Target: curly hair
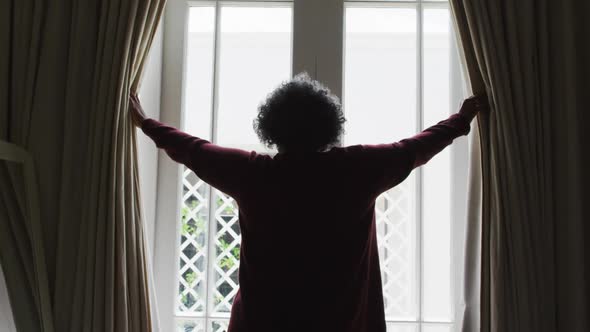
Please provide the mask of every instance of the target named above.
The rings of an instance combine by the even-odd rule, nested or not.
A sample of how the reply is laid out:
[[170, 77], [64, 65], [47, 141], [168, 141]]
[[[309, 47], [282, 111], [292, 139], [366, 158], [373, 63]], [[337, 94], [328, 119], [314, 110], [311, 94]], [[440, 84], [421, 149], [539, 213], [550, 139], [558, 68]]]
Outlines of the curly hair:
[[254, 120], [254, 129], [261, 142], [271, 149], [274, 145], [281, 151], [324, 151], [335, 145], [344, 131], [344, 124], [345, 120], [338, 97], [332, 94], [329, 89], [316, 80], [312, 80], [307, 73], [302, 73], [283, 83], [267, 96], [266, 100], [259, 106], [257, 116]]

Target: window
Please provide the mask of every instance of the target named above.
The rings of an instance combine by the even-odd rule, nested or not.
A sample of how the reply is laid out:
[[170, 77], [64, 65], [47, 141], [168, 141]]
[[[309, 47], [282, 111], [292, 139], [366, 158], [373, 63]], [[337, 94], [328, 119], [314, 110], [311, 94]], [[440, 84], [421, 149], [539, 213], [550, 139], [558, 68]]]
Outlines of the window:
[[[184, 130], [197, 136], [206, 138], [217, 144], [250, 150], [267, 151], [260, 143], [251, 127], [260, 100], [279, 83], [291, 77], [291, 27], [292, 9], [289, 3], [246, 3], [236, 4], [220, 2], [211, 4], [198, 3], [188, 9], [188, 32], [186, 44], [186, 54]], [[177, 302], [176, 306], [177, 326], [182, 331], [222, 331], [226, 329], [233, 299], [238, 289], [238, 276], [240, 241], [237, 206], [232, 198], [206, 184], [187, 168], [183, 169], [182, 185]]]
[[[345, 1], [323, 12], [306, 0], [284, 1], [193, 1], [173, 0], [168, 5], [165, 27], [165, 63], [163, 101], [165, 122], [180, 126], [187, 132], [222, 145], [273, 154], [260, 144], [251, 127], [258, 104], [279, 83], [302, 69], [329, 85], [336, 94], [342, 96], [347, 122], [343, 145], [392, 142], [410, 136], [455, 112], [463, 95], [447, 1]], [[454, 237], [462, 231], [464, 188], [460, 175], [466, 172], [467, 148], [464, 140], [435, 157], [428, 165], [417, 170], [401, 184], [378, 198], [376, 213], [386, 315], [389, 332], [421, 331], [440, 332], [455, 330], [458, 279], [461, 263]], [[180, 185], [159, 187], [156, 251], [156, 282], [161, 325], [165, 331], [172, 327], [181, 332], [225, 332], [238, 283], [240, 236], [237, 207], [232, 198], [206, 184], [188, 169], [167, 163], [160, 166], [160, 178]], [[331, 17], [321, 22], [329, 27], [322, 31], [320, 44], [313, 40], [315, 32], [306, 30], [302, 23], [314, 21], [314, 16]], [[325, 31], [331, 32], [334, 38], [326, 38]]]
[[[407, 137], [451, 115], [454, 89], [460, 89], [460, 82], [456, 73], [451, 73], [454, 51], [451, 33], [450, 13], [446, 3], [432, 2], [372, 4], [356, 2], [345, 5], [344, 92], [345, 113], [348, 120], [344, 141], [345, 145], [354, 144], [387, 143]], [[453, 192], [457, 190], [452, 182], [451, 161], [452, 150], [457, 154], [455, 146], [440, 153], [425, 166], [416, 170], [401, 184], [379, 197], [376, 206], [376, 214], [386, 316], [392, 331], [404, 330], [451, 331], [454, 318], [453, 283], [451, 235], [453, 215], [451, 211]]]

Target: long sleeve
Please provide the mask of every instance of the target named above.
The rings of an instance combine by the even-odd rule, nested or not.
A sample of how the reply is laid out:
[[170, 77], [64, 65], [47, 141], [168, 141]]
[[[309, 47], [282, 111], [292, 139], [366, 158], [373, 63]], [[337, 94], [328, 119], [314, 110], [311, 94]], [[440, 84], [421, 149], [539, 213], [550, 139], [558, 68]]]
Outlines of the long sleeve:
[[404, 180], [411, 172], [415, 168], [424, 164], [451, 143], [455, 138], [469, 133], [472, 116], [468, 114], [457, 113], [414, 136], [395, 143], [374, 145], [366, 145], [354, 146], [345, 148], [350, 161], [359, 172], [361, 182], [366, 184], [371, 194], [379, 194], [395, 186]]
[[460, 136], [469, 134], [470, 128], [470, 123], [472, 119], [467, 115], [460, 113], [455, 113], [447, 119], [442, 121], [437, 124], [426, 129], [420, 133], [412, 137], [399, 142], [400, 147], [409, 151], [414, 160], [413, 164], [413, 168], [423, 165], [447, 146], [451, 144], [454, 139]]
[[248, 178], [249, 161], [253, 157], [252, 153], [237, 149], [226, 148], [213, 144], [206, 140], [192, 136], [175, 128], [163, 124], [153, 119], [147, 119], [142, 122], [141, 130], [153, 140], [158, 148], [164, 149], [171, 159], [186, 166], [195, 172], [199, 178], [220, 190], [233, 196], [239, 194]]

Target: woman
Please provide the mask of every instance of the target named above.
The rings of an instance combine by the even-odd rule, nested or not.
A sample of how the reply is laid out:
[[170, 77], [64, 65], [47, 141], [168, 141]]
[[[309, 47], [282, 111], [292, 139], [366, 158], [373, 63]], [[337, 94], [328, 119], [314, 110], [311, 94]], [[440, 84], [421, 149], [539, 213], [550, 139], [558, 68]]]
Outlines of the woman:
[[257, 153], [221, 147], [145, 117], [137, 96], [131, 96], [131, 114], [134, 123], [174, 160], [187, 166], [206, 182], [233, 197], [239, 205], [239, 221], [242, 237], [239, 275], [240, 289], [233, 302], [229, 332], [333, 331], [338, 332], [386, 332], [375, 224], [375, 199], [382, 193], [402, 182], [413, 169], [424, 164], [459, 136], [468, 134], [471, 120], [484, 105], [482, 98], [472, 97], [466, 100], [458, 113], [410, 138], [390, 144], [335, 147], [343, 131], [344, 118], [339, 101], [324, 86], [305, 75], [300, 75], [276, 88], [259, 108], [253, 127], [263, 143], [280, 151], [273, 157]]

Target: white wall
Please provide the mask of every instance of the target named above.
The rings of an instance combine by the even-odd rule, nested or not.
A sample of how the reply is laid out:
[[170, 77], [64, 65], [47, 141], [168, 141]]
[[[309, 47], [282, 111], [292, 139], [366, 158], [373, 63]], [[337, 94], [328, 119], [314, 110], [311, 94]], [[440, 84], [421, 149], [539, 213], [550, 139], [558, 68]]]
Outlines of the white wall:
[[[138, 128], [138, 163], [141, 201], [143, 214], [144, 219], [148, 250], [149, 267], [155, 266], [153, 262], [156, 244], [155, 238], [156, 222], [157, 185], [158, 171], [158, 150], [153, 142]], [[163, 24], [162, 20], [155, 35], [144, 71], [142, 83], [139, 93], [140, 100], [148, 118], [160, 119], [160, 106], [162, 63], [163, 35]], [[156, 293], [153, 275], [149, 274], [150, 284], [152, 319], [152, 325], [153, 331], [159, 331], [159, 318]]]
[[8, 294], [3, 273], [1, 266], [0, 267], [0, 332], [17, 332], [14, 324], [12, 312], [8, 297]]
[[[158, 222], [155, 233], [156, 247], [154, 254], [154, 275], [157, 299], [157, 306], [159, 311], [161, 331], [174, 331], [175, 294], [178, 286], [177, 280], [178, 260], [176, 246], [178, 238], [176, 222], [180, 216], [179, 212], [181, 167], [169, 158], [164, 153], [160, 153], [158, 168], [158, 187], [159, 197], [157, 201], [157, 216]], [[184, 73], [184, 44], [186, 28], [187, 4], [186, 0], [171, 0], [167, 2], [164, 18], [164, 29], [163, 54], [161, 119], [165, 123], [172, 126], [180, 127], [183, 95], [182, 90], [182, 85]]]
[[[152, 255], [155, 251], [155, 221], [157, 190], [158, 151], [153, 142], [138, 129], [138, 146], [139, 172], [141, 192], [142, 206], [146, 228], [146, 233], [149, 246], [149, 250]], [[139, 94], [144, 110], [149, 118], [160, 119], [160, 102], [162, 61], [163, 28], [161, 23], [153, 41]]]

